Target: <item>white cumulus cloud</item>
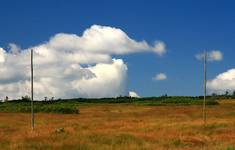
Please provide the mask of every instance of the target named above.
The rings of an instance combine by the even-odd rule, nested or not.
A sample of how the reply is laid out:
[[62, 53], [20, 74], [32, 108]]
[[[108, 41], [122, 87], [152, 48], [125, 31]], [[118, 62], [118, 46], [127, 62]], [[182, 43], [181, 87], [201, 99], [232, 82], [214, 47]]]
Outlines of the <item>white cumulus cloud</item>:
[[139, 98], [140, 97], [137, 93], [133, 91], [129, 91], [129, 97], [135, 98]]
[[225, 92], [226, 91], [230, 91], [230, 92], [235, 90], [235, 69], [231, 69], [225, 72], [220, 74], [213, 79], [209, 81], [208, 82], [208, 89], [209, 89], [211, 93], [216, 93], [220, 94]]
[[[212, 50], [214, 51], [211, 51], [207, 53], [208, 61], [212, 61], [210, 62], [215, 61], [219, 61], [223, 60], [223, 53], [221, 51], [217, 50]], [[201, 53], [194, 56], [199, 60], [203, 60], [204, 58], [204, 53]]]
[[35, 99], [42, 100], [45, 96], [50, 97], [60, 98], [83, 97], [89, 98], [114, 97], [121, 95], [128, 95], [126, 83], [127, 73], [128, 68], [123, 60], [113, 58], [112, 55], [121, 55], [140, 52], [152, 52], [162, 56], [166, 51], [166, 46], [164, 42], [158, 40], [154, 45], [150, 45], [145, 41], [137, 41], [131, 38], [123, 31], [117, 28], [106, 26], [94, 25], [85, 30], [81, 36], [74, 34], [59, 33], [52, 37], [51, 37], [49, 41], [26, 49], [22, 49], [14, 43], [9, 43], [9, 52], [0, 47], [0, 100], [7, 96], [11, 99], [19, 98], [22, 96], [30, 94], [30, 49], [34, 49], [34, 58], [35, 78], [34, 85]]
[[149, 45], [146, 41], [136, 41], [132, 39], [124, 32], [120, 29], [112, 27], [102, 26], [98, 25], [94, 25], [87, 29], [85, 30], [82, 36], [79, 36], [75, 34], [69, 34], [61, 33], [57, 34], [53, 37], [50, 40], [45, 46], [51, 49], [55, 49], [64, 51], [68, 51], [73, 52], [78, 50], [84, 52], [98, 53], [113, 54], [124, 54], [140, 52], [147, 51], [151, 51], [155, 52], [160, 55], [164, 54], [166, 51], [166, 46], [164, 42], [160, 41], [156, 41], [154, 45], [153, 46]]
[[152, 78], [157, 81], [167, 80], [165, 79], [167, 79], [167, 75], [164, 73], [160, 73], [154, 76], [156, 77]]
[[6, 52], [3, 48], [0, 47], [0, 63], [4, 63], [5, 62], [5, 58]]

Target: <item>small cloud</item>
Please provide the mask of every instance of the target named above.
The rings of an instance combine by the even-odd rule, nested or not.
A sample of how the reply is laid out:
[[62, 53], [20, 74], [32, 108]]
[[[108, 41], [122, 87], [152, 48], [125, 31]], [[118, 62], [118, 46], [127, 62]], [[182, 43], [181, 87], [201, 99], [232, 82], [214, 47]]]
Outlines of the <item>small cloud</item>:
[[[210, 62], [217, 61], [222, 61], [223, 59], [223, 53], [221, 51], [217, 50], [213, 50], [213, 51], [208, 52], [208, 61], [212, 61]], [[200, 54], [195, 55], [196, 59], [201, 60], [205, 59], [204, 58], [204, 53], [200, 53]]]
[[137, 93], [133, 91], [129, 91], [129, 97], [135, 98], [139, 98], [140, 97]]
[[157, 81], [167, 80], [165, 79], [167, 79], [167, 75], [164, 73], [160, 73], [156, 75], [153, 79]]
[[161, 56], [166, 53], [166, 44], [164, 42], [160, 41], [156, 41], [154, 45], [153, 50], [155, 52], [159, 55]]

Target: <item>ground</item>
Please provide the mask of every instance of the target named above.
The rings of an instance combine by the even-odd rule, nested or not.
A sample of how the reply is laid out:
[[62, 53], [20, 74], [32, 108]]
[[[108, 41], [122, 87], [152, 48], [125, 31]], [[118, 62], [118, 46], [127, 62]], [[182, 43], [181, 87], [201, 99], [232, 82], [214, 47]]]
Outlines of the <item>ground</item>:
[[84, 105], [79, 106], [80, 114], [56, 114], [36, 113], [36, 127], [34, 131], [31, 130], [30, 122], [31, 122], [30, 113], [0, 113], [0, 149], [9, 150], [13, 149], [22, 150], [26, 150], [39, 149], [43, 150], [52, 149], [60, 150], [64, 149], [73, 150], [73, 149], [80, 150], [153, 150], [170, 149], [195, 150], [199, 149], [218, 150], [231, 150], [235, 149], [235, 103], [231, 100], [226, 100], [217, 105], [208, 107], [208, 121], [206, 126], [203, 126], [202, 115], [202, 106], [142, 106], [126, 104], [106, 104]]

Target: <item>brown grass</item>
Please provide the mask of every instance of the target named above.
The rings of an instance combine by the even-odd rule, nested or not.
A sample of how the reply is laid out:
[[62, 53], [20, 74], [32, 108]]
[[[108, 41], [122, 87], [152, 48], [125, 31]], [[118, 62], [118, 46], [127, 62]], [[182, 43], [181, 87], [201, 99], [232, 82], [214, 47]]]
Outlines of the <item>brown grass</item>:
[[235, 145], [235, 103], [230, 101], [222, 101], [221, 105], [208, 107], [208, 123], [206, 127], [203, 126], [201, 108], [200, 106], [136, 106], [120, 104], [102, 104], [91, 106], [80, 106], [80, 114], [65, 115], [51, 114], [44, 114], [42, 113], [36, 114], [36, 127], [35, 131], [31, 131], [30, 124], [30, 114], [18, 113], [0, 113], [0, 149], [10, 149], [27, 150], [38, 149], [42, 150], [51, 149], [57, 149], [98, 150], [135, 150], [178, 149], [186, 150], [199, 149], [217, 150], [218, 149], [233, 149]]

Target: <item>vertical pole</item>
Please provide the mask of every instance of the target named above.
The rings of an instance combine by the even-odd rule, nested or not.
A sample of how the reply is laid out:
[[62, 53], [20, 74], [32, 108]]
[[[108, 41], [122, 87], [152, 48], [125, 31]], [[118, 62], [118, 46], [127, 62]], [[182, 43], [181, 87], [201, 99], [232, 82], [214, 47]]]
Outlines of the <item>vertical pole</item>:
[[207, 53], [205, 50], [204, 55], [204, 94], [203, 109], [203, 117], [204, 125], [206, 125], [207, 121], [206, 106], [206, 102], [207, 88]]
[[31, 113], [32, 117], [31, 115], [32, 119], [32, 130], [34, 130], [34, 122], [35, 124], [34, 119], [34, 99], [33, 95], [34, 97], [33, 92], [33, 49], [31, 49]]

